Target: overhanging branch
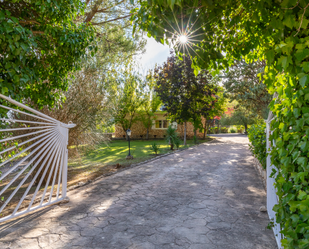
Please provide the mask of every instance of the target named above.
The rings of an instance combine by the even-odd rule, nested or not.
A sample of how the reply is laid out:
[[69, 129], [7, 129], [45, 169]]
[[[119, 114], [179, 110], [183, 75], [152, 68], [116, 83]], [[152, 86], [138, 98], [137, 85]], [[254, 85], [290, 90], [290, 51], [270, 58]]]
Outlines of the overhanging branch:
[[122, 19], [124, 19], [133, 15], [134, 14], [130, 14], [125, 16], [120, 17], [105, 21], [102, 22], [92, 23], [92, 25], [99, 25], [111, 22]]

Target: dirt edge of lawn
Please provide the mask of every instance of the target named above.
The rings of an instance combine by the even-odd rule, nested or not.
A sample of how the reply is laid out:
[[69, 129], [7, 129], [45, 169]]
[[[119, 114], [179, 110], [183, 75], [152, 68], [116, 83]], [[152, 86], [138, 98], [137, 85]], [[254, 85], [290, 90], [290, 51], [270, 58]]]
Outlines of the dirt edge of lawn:
[[[155, 156], [152, 158], [138, 163], [132, 164], [122, 167], [117, 168], [116, 166], [115, 171], [103, 174], [93, 179], [88, 180], [85, 182], [80, 182], [76, 184], [69, 187], [68, 186], [67, 192], [68, 192], [81, 187], [87, 185], [91, 183], [99, 180], [103, 178], [108, 177], [110, 176], [126, 170], [151, 162], [161, 158], [184, 150], [188, 150], [188, 149], [197, 147], [201, 145], [211, 143], [217, 140], [216, 139], [215, 137], [210, 137], [210, 140], [205, 142], [190, 146], [190, 147], [174, 150], [165, 154], [161, 155]], [[113, 166], [115, 167], [115, 165], [111, 165]]]

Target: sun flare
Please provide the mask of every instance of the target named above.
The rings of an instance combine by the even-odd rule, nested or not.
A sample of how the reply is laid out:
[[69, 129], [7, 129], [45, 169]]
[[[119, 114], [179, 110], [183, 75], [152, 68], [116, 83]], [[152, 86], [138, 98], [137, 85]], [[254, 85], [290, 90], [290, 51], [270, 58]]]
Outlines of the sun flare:
[[178, 37], [180, 43], [182, 44], [186, 44], [188, 40], [188, 37], [185, 35], [180, 35], [179, 38]]
[[[200, 29], [205, 29], [205, 25], [197, 26], [200, 16], [196, 11], [192, 11], [188, 19], [184, 21], [182, 12], [180, 20], [173, 11], [174, 20], [175, 18], [176, 25], [172, 25], [171, 21], [170, 21], [163, 15], [162, 17], [166, 22], [169, 26], [169, 28], [165, 28], [159, 25], [160, 28], [164, 30], [164, 32], [169, 33], [169, 36], [171, 36], [171, 40], [169, 40], [170, 44], [174, 47], [175, 51], [179, 51], [184, 55], [190, 55], [194, 54], [204, 61], [204, 59], [195, 51], [195, 47], [201, 50], [205, 49], [201, 46], [197, 44], [202, 42], [202, 37], [203, 33]], [[165, 34], [162, 38], [165, 39]]]

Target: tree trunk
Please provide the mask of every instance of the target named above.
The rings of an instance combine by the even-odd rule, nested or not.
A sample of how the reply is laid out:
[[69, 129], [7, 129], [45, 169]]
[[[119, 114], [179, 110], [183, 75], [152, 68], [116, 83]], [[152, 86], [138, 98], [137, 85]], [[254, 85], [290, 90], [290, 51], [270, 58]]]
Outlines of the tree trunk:
[[122, 126], [122, 128], [125, 133], [125, 137], [127, 142], [128, 140], [128, 136], [126, 131], [128, 130], [123, 127], [125, 126]]
[[146, 136], [146, 140], [149, 140], [149, 128], [148, 126]]
[[184, 122], [184, 145], [186, 145], [186, 134], [187, 124], [188, 123]]
[[[206, 130], [210, 131], [211, 124], [207, 124], [209, 125], [206, 125]], [[210, 134], [210, 133], [209, 132], [209, 134]]]
[[206, 139], [207, 131], [207, 119], [205, 118], [204, 130], [203, 139], [205, 140]]
[[247, 124], [243, 125], [245, 126], [245, 134], [247, 134]]
[[195, 141], [197, 144], [197, 131], [194, 127], [194, 135], [196, 140]]

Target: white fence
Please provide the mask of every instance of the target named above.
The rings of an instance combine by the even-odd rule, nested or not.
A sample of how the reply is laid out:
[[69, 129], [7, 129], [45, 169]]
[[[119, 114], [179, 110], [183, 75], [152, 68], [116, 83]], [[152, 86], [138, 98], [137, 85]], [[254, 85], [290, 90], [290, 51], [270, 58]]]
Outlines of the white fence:
[[270, 123], [273, 119], [274, 117], [271, 111], [268, 116], [268, 118], [266, 122], [266, 147], [268, 155], [267, 158], [267, 209], [269, 217], [273, 223], [273, 230], [277, 242], [278, 248], [282, 249], [281, 243], [282, 235], [280, 232], [281, 229], [279, 224], [276, 221], [276, 214], [273, 210], [274, 205], [278, 204], [278, 197], [276, 193], [276, 190], [274, 186], [275, 180], [274, 178], [270, 177], [272, 171], [275, 167], [271, 163], [271, 157], [269, 153], [271, 149], [271, 148], [275, 146], [275, 142], [269, 140], [269, 137], [271, 133], [270, 127]]
[[1, 215], [0, 222], [10, 219], [48, 205], [61, 201], [66, 197], [67, 187], [67, 165], [68, 153], [67, 149], [68, 137], [68, 129], [74, 127], [74, 124], [64, 124], [42, 113], [0, 94], [0, 111], [6, 114], [7, 118], [1, 118], [0, 141], [0, 169], [1, 173], [0, 178], [0, 213]]

